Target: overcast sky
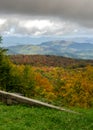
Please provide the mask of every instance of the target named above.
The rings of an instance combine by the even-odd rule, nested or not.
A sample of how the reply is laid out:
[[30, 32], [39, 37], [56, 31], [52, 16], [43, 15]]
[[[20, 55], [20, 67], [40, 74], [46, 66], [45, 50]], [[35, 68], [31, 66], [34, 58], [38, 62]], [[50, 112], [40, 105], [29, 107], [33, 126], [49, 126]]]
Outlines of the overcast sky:
[[93, 33], [93, 0], [0, 0], [0, 35], [16, 35], [20, 36], [20, 35], [39, 36], [56, 36], [75, 35], [92, 35]]

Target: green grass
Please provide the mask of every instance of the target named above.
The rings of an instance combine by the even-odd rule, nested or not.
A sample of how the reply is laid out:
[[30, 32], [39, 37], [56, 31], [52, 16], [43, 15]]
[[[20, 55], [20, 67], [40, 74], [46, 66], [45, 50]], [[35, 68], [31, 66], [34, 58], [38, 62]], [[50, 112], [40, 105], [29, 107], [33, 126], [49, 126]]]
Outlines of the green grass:
[[76, 110], [83, 113], [80, 115], [69, 113], [52, 109], [41, 107], [30, 107], [23, 105], [19, 105], [7, 106], [4, 104], [0, 103], [0, 130], [93, 130], [93, 109], [78, 109]]

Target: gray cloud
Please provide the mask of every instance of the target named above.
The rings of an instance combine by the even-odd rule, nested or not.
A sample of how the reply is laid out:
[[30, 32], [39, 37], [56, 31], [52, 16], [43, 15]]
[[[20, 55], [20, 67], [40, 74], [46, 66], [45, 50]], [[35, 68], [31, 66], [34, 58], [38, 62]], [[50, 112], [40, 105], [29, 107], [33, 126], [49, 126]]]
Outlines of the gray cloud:
[[37, 16], [52, 17], [58, 17], [60, 18], [69, 20], [77, 22], [87, 27], [93, 27], [93, 0], [0, 0], [0, 13], [3, 14], [21, 15], [33, 16]]

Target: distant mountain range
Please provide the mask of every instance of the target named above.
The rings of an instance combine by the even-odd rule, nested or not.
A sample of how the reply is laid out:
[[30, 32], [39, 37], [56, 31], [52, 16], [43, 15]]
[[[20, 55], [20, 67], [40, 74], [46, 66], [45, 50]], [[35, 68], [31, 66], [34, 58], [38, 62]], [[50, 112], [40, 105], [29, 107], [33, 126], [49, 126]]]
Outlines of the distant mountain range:
[[8, 51], [8, 54], [25, 54], [29, 55], [31, 54], [35, 55], [33, 54], [46, 55], [53, 55], [62, 56], [74, 58], [81, 59], [93, 59], [93, 44], [91, 43], [82, 43], [71, 41], [61, 40], [57, 40], [59, 41], [54, 41], [44, 42], [40, 44], [36, 45], [21, 45], [11, 46], [7, 47]]

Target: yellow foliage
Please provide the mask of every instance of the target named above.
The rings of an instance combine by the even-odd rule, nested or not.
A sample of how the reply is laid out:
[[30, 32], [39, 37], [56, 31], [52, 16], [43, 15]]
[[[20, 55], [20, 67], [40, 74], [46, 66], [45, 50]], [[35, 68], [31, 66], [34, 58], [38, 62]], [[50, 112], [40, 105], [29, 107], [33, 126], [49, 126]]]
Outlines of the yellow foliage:
[[[61, 104], [59, 105], [66, 105], [84, 107], [89, 107], [93, 106], [93, 66], [88, 66], [84, 68], [76, 69], [66, 69], [59, 67], [35, 67], [20, 65], [15, 65], [11, 63], [12, 69], [11, 68], [11, 73], [14, 78], [14, 81], [16, 78], [16, 82], [13, 83], [19, 82], [17, 83], [18, 87], [15, 89], [13, 90], [19, 89], [17, 90], [23, 93], [27, 96], [32, 97], [38, 97], [43, 98], [50, 102], [52, 101], [56, 103], [56, 102], [60, 102]], [[20, 89], [18, 88], [19, 86], [20, 88]]]

